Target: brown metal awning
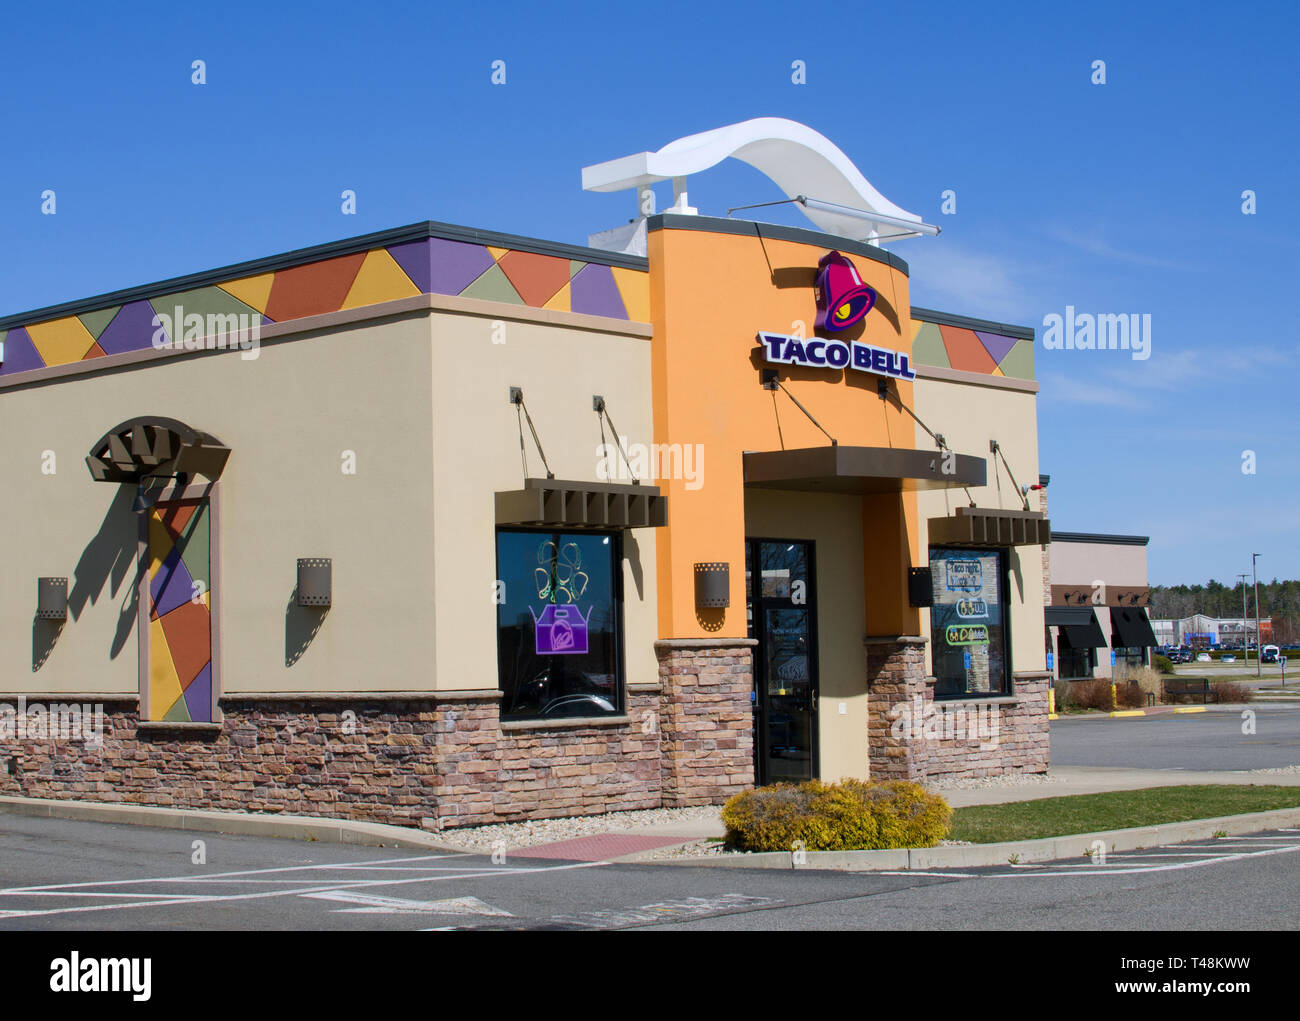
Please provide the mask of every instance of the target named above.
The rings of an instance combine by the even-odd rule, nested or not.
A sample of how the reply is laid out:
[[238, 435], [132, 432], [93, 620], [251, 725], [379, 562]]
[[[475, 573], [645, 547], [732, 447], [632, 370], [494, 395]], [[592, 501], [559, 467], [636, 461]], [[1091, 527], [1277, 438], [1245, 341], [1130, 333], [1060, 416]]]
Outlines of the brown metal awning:
[[871, 494], [986, 485], [987, 464], [983, 458], [937, 450], [932, 451], [871, 447], [833, 445], [820, 447], [743, 453], [744, 482], [747, 487], [804, 491], [856, 494]]
[[220, 476], [232, 451], [212, 435], [198, 431], [177, 420], [158, 416], [145, 416], [124, 422], [110, 430], [92, 446], [86, 461], [93, 480], [115, 483], [139, 483], [143, 478], [160, 479], [183, 474], [191, 478], [198, 475], [214, 483]]
[[952, 517], [929, 519], [929, 540], [931, 544], [961, 546], [1002, 546], [1045, 545], [1051, 542], [1050, 522], [1041, 512], [1006, 510], [986, 508], [959, 507]]
[[500, 525], [547, 526], [570, 528], [617, 528], [663, 527], [667, 521], [667, 498], [657, 487], [644, 485], [586, 482], [531, 478], [525, 480], [525, 489], [495, 493], [496, 524]]

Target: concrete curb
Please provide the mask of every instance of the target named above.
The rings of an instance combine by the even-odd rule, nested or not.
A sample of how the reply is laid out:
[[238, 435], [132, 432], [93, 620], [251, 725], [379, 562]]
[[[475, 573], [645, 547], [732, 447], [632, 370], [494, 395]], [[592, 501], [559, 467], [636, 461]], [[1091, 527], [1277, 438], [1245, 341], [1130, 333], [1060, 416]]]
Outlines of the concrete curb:
[[654, 860], [653, 864], [740, 868], [799, 869], [826, 869], [852, 871], [907, 870], [1008, 865], [1014, 856], [1017, 864], [1083, 857], [1096, 841], [1104, 841], [1107, 853], [1153, 847], [1209, 838], [1221, 831], [1231, 835], [1300, 825], [1300, 807], [1268, 811], [1151, 826], [1006, 843], [870, 851], [804, 852], [805, 864], [794, 864], [791, 852], [773, 852]]
[[[1105, 712], [1066, 714], [1071, 719], [1094, 719], [1123, 718], [1166, 715], [1173, 714], [1188, 714], [1203, 713], [1207, 711], [1206, 706], [1195, 706], [1173, 707], [1167, 706], [1151, 710], [1121, 710]], [[1048, 720], [1055, 720], [1061, 718], [1062, 714], [1049, 714]]]
[[269, 815], [83, 802], [67, 800], [0, 796], [0, 812], [38, 817], [90, 821], [224, 834], [283, 838], [372, 847], [386, 847], [466, 853], [463, 849], [442, 842], [435, 836], [411, 828], [357, 821], [286, 815]]

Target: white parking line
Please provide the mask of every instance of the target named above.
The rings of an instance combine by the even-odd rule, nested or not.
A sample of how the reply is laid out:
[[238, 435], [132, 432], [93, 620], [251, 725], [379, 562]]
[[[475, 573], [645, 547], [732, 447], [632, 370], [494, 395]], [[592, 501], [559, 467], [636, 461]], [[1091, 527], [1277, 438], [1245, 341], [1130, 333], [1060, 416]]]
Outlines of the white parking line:
[[[1030, 863], [1010, 865], [1011, 871], [990, 873], [952, 872], [937, 870], [891, 870], [874, 873], [878, 875], [903, 876], [929, 876], [953, 878], [1031, 878], [1071, 876], [1102, 876], [1131, 875], [1184, 870], [1222, 863], [1296, 852], [1300, 850], [1300, 844], [1292, 844], [1280, 847], [1267, 847], [1251, 851], [1241, 851], [1215, 855], [1192, 855], [1193, 860], [1159, 864], [1135, 865], [1130, 861], [1103, 865], [1086, 862], [1050, 862], [1038, 864]], [[1179, 852], [1169, 854], [1142, 856], [1157, 860], [1175, 857], [1189, 857]]]
[[[605, 862], [583, 862], [563, 865], [513, 868], [478, 869], [449, 874], [425, 875], [402, 879], [378, 879], [325, 881], [314, 887], [299, 887], [241, 894], [211, 894], [179, 893], [172, 895], [136, 894], [137, 900], [124, 903], [98, 904], [43, 909], [3, 911], [0, 917], [11, 918], [86, 913], [183, 904], [221, 904], [309, 894], [447, 881], [452, 880], [518, 876], [603, 866]], [[68, 888], [169, 882], [168, 878], [159, 877], [121, 881], [104, 881], [82, 884], [68, 884]], [[0, 889], [0, 895], [19, 896], [62, 891], [56, 884], [41, 887]], [[349, 863], [331, 866], [305, 866], [301, 868], [349, 868]], [[249, 874], [295, 870], [291, 869], [250, 870]], [[190, 877], [176, 877], [188, 882], [203, 881]], [[223, 878], [241, 873], [219, 874]]]

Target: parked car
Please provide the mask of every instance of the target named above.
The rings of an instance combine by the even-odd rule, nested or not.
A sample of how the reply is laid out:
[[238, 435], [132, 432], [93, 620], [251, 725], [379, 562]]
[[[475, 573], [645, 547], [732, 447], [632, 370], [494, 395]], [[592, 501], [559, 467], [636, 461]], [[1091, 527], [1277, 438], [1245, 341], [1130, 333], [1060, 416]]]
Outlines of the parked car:
[[1226, 663], [1236, 663], [1236, 658], [1235, 654], [1226, 654], [1221, 657], [1221, 662]]
[[1201, 652], [1197, 654], [1196, 653], [1195, 662], [1211, 662], [1212, 658], [1208, 652]]
[[1260, 659], [1260, 663], [1277, 663], [1279, 656], [1279, 646], [1269, 644], [1264, 646], [1261, 652]]

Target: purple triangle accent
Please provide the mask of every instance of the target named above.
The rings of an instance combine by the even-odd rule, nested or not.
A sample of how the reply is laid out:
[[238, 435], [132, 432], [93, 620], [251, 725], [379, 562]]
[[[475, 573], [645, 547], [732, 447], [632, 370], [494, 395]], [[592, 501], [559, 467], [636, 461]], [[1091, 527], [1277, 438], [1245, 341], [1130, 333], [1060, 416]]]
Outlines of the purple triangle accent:
[[495, 263], [485, 246], [436, 238], [429, 238], [392, 246], [386, 249], [422, 293], [459, 294]]
[[180, 549], [174, 546], [167, 556], [155, 577], [151, 579], [150, 588], [154, 611], [153, 615], [160, 617], [189, 601], [193, 594], [193, 580], [182, 560]]
[[141, 300], [124, 305], [101, 335], [98, 342], [106, 354], [110, 355], [151, 348], [155, 328], [153, 324], [154, 311], [149, 302]]
[[1001, 335], [978, 331], [974, 331], [977, 337], [993, 359], [995, 364], [999, 364], [1015, 344], [1017, 339]]
[[9, 331], [3, 338], [4, 346], [3, 356], [4, 360], [0, 367], [0, 375], [7, 375], [44, 367], [45, 363], [34, 346], [25, 328], [17, 328]]
[[575, 312], [627, 320], [628, 315], [610, 268], [604, 265], [590, 264], [575, 275], [571, 282], [571, 310]]
[[183, 696], [192, 722], [211, 722], [211, 696], [212, 692], [211, 665], [209, 661], [183, 692]]

